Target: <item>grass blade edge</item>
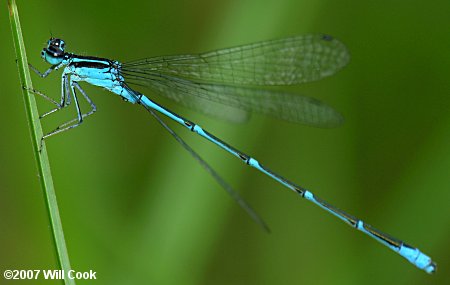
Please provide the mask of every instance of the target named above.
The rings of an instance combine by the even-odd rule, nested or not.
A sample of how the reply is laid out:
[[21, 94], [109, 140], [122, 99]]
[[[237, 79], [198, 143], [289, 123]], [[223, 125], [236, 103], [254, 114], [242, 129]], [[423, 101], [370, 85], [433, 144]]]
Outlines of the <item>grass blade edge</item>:
[[39, 119], [37, 107], [34, 96], [29, 90], [33, 90], [25, 49], [17, 8], [15, 0], [8, 0], [8, 5], [12, 32], [20, 81], [22, 86], [22, 91], [25, 104], [26, 113], [32, 141], [32, 145], [36, 160], [38, 169], [40, 183], [43, 190], [51, 226], [53, 239], [59, 265], [66, 273], [64, 277], [65, 284], [75, 284], [74, 280], [68, 278], [67, 273], [71, 270], [69, 258], [58, 208], [56, 196], [54, 188], [49, 161], [44, 142], [40, 151], [40, 141], [43, 135], [42, 128]]

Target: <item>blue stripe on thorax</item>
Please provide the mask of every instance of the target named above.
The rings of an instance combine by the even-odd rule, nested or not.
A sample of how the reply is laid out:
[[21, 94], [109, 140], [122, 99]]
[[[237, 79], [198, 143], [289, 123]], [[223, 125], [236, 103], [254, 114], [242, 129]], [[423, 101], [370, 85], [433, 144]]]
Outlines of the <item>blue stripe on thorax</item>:
[[84, 81], [96, 86], [102, 87], [120, 96], [127, 101], [132, 103], [136, 103], [136, 96], [124, 83], [124, 79], [119, 72], [121, 65], [118, 61], [114, 61], [102, 58], [87, 56], [72, 55], [67, 61], [65, 72], [71, 74], [72, 80], [77, 81]]

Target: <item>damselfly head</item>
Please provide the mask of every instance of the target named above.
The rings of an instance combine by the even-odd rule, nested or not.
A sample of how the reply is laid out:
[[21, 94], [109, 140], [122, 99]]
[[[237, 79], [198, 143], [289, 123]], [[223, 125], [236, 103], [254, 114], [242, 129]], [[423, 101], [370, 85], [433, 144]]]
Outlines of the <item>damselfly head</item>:
[[55, 38], [50, 38], [47, 44], [47, 47], [43, 49], [41, 53], [41, 57], [47, 62], [53, 65], [61, 63], [61, 62], [64, 58], [65, 54], [65, 43], [63, 40]]

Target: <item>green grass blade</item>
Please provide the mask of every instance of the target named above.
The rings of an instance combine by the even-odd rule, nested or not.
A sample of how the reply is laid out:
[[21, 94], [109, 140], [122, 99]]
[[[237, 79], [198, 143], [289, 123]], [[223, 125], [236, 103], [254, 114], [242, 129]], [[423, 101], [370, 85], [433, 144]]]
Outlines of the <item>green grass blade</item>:
[[[49, 161], [44, 142], [41, 151], [39, 151], [40, 145], [40, 141], [43, 135], [42, 128], [39, 119], [37, 107], [34, 96], [31, 93], [32, 86], [21, 28], [16, 4], [14, 0], [9, 0], [8, 3], [13, 39], [15, 47], [20, 81], [23, 87], [22, 91], [25, 102], [25, 107], [31, 135], [33, 148], [37, 163], [41, 187], [43, 189], [51, 225], [55, 247], [57, 252], [59, 267], [67, 272], [71, 269], [60, 217], [50, 169]], [[68, 276], [64, 276], [65, 280], [65, 284], [76, 284], [73, 280], [68, 278]]]

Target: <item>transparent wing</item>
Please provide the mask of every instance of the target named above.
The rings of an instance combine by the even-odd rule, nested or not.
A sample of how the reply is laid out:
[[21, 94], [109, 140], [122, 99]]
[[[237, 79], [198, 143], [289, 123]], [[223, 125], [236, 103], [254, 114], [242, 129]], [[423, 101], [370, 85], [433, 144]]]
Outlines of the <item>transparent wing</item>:
[[[243, 123], [248, 121], [251, 115], [250, 113], [244, 110], [233, 107], [216, 102], [204, 99], [200, 97], [189, 96], [185, 96], [185, 100], [179, 100], [177, 103], [184, 106], [196, 111], [200, 112], [208, 116], [225, 121], [232, 123]], [[169, 95], [164, 94], [165, 98]]]
[[138, 60], [122, 64], [122, 71], [139, 74], [168, 75], [197, 81], [241, 85], [288, 85], [314, 81], [332, 75], [348, 63], [349, 54], [346, 48], [342, 43], [328, 35], [311, 34], [261, 42], [199, 54], [167, 56]]
[[169, 98], [183, 105], [229, 121], [245, 121], [248, 117], [246, 112], [258, 112], [289, 121], [322, 127], [334, 127], [342, 122], [342, 116], [327, 105], [312, 98], [287, 93], [259, 89], [245, 86], [278, 85], [289, 85], [317, 80], [333, 74], [345, 65], [349, 59], [348, 51], [341, 42], [327, 35], [304, 35], [294, 37], [262, 42], [195, 55], [166, 56], [140, 60], [122, 64], [121, 71], [127, 83], [146, 86], [161, 95]]
[[[175, 77], [160, 76], [152, 78], [146, 75], [145, 80], [138, 78], [134, 75], [129, 75], [130, 81], [138, 80], [150, 88], [153, 92], [189, 106], [189, 102], [199, 102], [195, 99], [201, 99], [202, 102], [209, 101], [213, 102], [250, 112], [256, 112], [292, 122], [300, 123], [320, 127], [335, 127], [343, 122], [343, 118], [339, 113], [329, 106], [313, 98], [290, 93], [259, 89], [248, 87], [201, 83]], [[216, 108], [221, 105], [215, 104]]]

